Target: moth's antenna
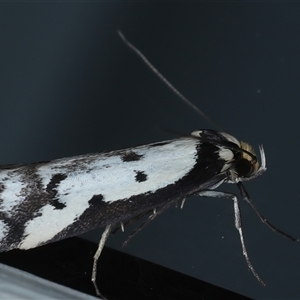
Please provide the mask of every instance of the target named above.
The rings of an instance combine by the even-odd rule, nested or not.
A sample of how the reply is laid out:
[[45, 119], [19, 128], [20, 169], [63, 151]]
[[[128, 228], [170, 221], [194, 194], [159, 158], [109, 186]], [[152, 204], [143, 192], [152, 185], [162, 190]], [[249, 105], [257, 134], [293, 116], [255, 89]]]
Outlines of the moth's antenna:
[[138, 55], [149, 68], [156, 74], [158, 78], [170, 88], [172, 92], [173, 92], [182, 100], [187, 104], [195, 111], [199, 114], [206, 120], [215, 126], [216, 128], [221, 129], [221, 126], [220, 126], [210, 118], [196, 106], [189, 100], [184, 96], [166, 79], [153, 65], [145, 56], [143, 53], [127, 40], [121, 31], [118, 30], [117, 32], [125, 44]]

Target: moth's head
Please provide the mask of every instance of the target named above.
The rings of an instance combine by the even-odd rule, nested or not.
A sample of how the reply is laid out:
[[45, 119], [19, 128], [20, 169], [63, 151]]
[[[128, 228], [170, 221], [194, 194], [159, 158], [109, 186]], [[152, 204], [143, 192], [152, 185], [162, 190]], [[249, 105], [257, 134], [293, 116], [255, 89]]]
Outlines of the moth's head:
[[236, 171], [240, 178], [241, 177], [250, 177], [258, 171], [259, 167], [259, 163], [256, 155], [254, 150], [250, 144], [241, 141], [240, 143], [240, 147], [239, 147], [241, 150], [239, 159], [237, 159], [235, 167]]
[[224, 132], [219, 132], [211, 130], [201, 130], [199, 131], [193, 131], [192, 136], [199, 138], [205, 142], [208, 142], [214, 144], [219, 147], [220, 158], [221, 156], [226, 162], [227, 167], [224, 168], [224, 171], [227, 170], [231, 173], [231, 182], [236, 181], [246, 181], [254, 178], [262, 174], [266, 169], [266, 160], [264, 151], [262, 146], [259, 146], [261, 159], [261, 167], [254, 150], [251, 145], [247, 143], [238, 141], [236, 138], [229, 134]]

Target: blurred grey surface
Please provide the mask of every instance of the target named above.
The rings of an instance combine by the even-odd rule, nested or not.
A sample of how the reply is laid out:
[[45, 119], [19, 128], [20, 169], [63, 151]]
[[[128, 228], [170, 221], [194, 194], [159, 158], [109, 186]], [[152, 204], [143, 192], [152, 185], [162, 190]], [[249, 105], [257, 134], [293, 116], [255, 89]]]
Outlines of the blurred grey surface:
[[[251, 144], [257, 150], [259, 144], [264, 144], [268, 170], [264, 175], [245, 184], [253, 200], [265, 216], [278, 227], [299, 238], [299, 201], [298, 176], [300, 165], [298, 155], [300, 151], [298, 122], [299, 118], [300, 22], [300, 3], [249, 2], [131, 3], [64, 2], [56, 3], [1, 3], [0, 58], [0, 133], [1, 143], [0, 156], [2, 164], [39, 161], [92, 152], [117, 149], [168, 139], [177, 138], [161, 128], [187, 133], [198, 129], [211, 127], [172, 94], [121, 41], [116, 32], [120, 29], [180, 91], [234, 136]], [[300, 246], [277, 235], [264, 226], [246, 203], [241, 202], [245, 241], [251, 261], [267, 285], [263, 289], [248, 270], [242, 252], [237, 231], [234, 227], [233, 203], [227, 199], [211, 199], [193, 197], [187, 200], [184, 209], [172, 209], [157, 218], [135, 237], [123, 251], [218, 285], [253, 298], [266, 299], [300, 299]], [[108, 245], [119, 250], [130, 230], [109, 238]], [[101, 229], [85, 236], [97, 242], [101, 234]], [[222, 185], [221, 190], [237, 191], [234, 186]]]
[[26, 272], [1, 264], [0, 265], [0, 299], [68, 299], [93, 300], [100, 299], [71, 289], [49, 281], [38, 277]]

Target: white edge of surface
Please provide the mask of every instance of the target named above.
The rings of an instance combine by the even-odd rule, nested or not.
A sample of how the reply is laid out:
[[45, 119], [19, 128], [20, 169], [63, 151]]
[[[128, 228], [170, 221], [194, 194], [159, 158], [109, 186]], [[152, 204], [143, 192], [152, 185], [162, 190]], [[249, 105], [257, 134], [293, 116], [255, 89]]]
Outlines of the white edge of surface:
[[31, 274], [6, 265], [0, 263], [0, 299], [68, 299], [81, 299], [90, 300], [101, 299], [74, 290], [41, 278]]

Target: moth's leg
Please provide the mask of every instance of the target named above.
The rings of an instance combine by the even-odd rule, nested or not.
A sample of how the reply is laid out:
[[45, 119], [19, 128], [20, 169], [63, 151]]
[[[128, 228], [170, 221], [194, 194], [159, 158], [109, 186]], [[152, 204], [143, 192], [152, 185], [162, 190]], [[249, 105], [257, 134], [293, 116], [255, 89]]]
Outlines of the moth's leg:
[[253, 267], [250, 261], [246, 248], [243, 235], [242, 226], [241, 214], [239, 206], [238, 199], [236, 195], [232, 193], [219, 191], [209, 190], [204, 190], [199, 193], [199, 196], [211, 197], [216, 198], [228, 198], [233, 200], [234, 204], [234, 210], [235, 226], [239, 233], [243, 254], [247, 263], [248, 267], [259, 282], [264, 286], [266, 285], [262, 279], [260, 277]]
[[120, 226], [116, 227], [111, 233], [111, 234], [115, 234], [116, 233], [120, 230], [122, 230], [122, 232], [124, 232], [124, 228], [125, 228], [129, 225], [133, 223], [134, 223], [139, 220], [146, 215], [148, 215], [152, 212], [154, 211], [151, 209], [147, 211], [142, 213], [131, 219], [123, 223], [124, 222], [120, 222]]
[[93, 267], [92, 271], [92, 275], [91, 280], [94, 286], [97, 296], [101, 296], [104, 300], [105, 299], [101, 294], [99, 290], [96, 282], [97, 270], [97, 263], [105, 244], [112, 230], [113, 226], [113, 224], [111, 224], [106, 226], [104, 231], [102, 234], [100, 241], [98, 245], [98, 248], [95, 254], [94, 255]]
[[237, 185], [240, 191], [243, 198], [252, 208], [258, 216], [263, 223], [265, 224], [275, 232], [276, 232], [289, 239], [295, 242], [300, 240], [296, 238], [295, 238], [281, 230], [276, 227], [265, 218], [256, 207], [252, 201], [242, 182], [238, 182]]

